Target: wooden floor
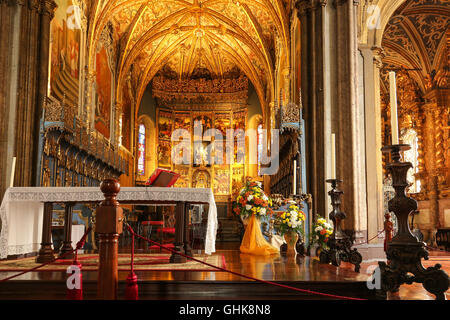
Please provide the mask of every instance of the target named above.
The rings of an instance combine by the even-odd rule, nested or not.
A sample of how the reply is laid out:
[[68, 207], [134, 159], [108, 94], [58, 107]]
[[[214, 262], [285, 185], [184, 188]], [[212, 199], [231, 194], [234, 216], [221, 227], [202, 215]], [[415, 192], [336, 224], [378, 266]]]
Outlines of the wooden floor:
[[[353, 265], [343, 262], [339, 268], [329, 265], [318, 264], [317, 258], [299, 256], [295, 259], [282, 256], [275, 256], [269, 257], [248, 255], [239, 253], [239, 243], [217, 243], [217, 254], [224, 255], [227, 269], [242, 274], [267, 281], [271, 281], [299, 288], [332, 294], [370, 299], [376, 298], [373, 290], [368, 290], [366, 284], [371, 267], [378, 264], [374, 262], [361, 264], [361, 273], [355, 273]], [[303, 293], [285, 288], [276, 287], [272, 285], [260, 283], [226, 272], [157, 271], [137, 271], [140, 299], [198, 299], [202, 300], [213, 299], [322, 299], [326, 297]], [[0, 284], [0, 299], [65, 299], [65, 281], [68, 275], [64, 272], [30, 272], [14, 279]], [[408, 300], [431, 300], [435, 297], [424, 290], [420, 284], [402, 286], [398, 294], [387, 297], [393, 300], [403, 299]], [[83, 271], [83, 286], [85, 299], [95, 299], [97, 271]], [[445, 271], [450, 274], [450, 252], [430, 252], [430, 261], [423, 261], [425, 267], [440, 263]], [[123, 297], [125, 282], [128, 272], [119, 272], [119, 298]], [[0, 279], [13, 275], [15, 272], [0, 272]], [[126, 248], [120, 251], [127, 252]], [[446, 297], [450, 298], [449, 292]]]

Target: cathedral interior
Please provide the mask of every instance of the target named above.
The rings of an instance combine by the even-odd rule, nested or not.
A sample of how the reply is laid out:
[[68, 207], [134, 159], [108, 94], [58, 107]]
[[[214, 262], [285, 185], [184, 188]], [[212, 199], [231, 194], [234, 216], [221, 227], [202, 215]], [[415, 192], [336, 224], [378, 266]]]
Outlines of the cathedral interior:
[[[406, 195], [417, 201], [418, 208], [411, 214], [409, 228], [429, 246], [438, 248], [436, 233], [450, 234], [450, 0], [138, 0], [1, 0], [0, 5], [0, 82], [0, 201], [9, 187], [97, 187], [107, 178], [115, 178], [123, 188], [144, 186], [152, 173], [160, 167], [180, 174], [174, 188], [211, 188], [216, 203], [219, 226], [217, 239], [223, 243], [241, 241], [241, 225], [232, 210], [237, 195], [247, 180], [259, 182], [266, 194], [287, 196], [301, 194], [306, 213], [305, 230], [307, 234], [318, 217], [327, 217], [331, 209], [327, 179], [341, 179], [340, 188], [343, 192], [341, 208], [346, 214], [342, 229], [350, 232], [365, 262], [385, 258], [384, 234], [388, 204], [394, 193], [393, 178], [386, 168], [393, 158], [381, 148], [396, 144], [407, 144], [412, 147], [403, 153], [402, 159], [413, 164], [407, 175]], [[176, 163], [174, 134], [180, 128], [192, 142], [199, 129], [202, 136], [211, 128], [225, 135], [229, 129], [256, 132], [253, 147], [247, 134], [233, 136], [232, 161], [206, 161], [207, 142], [189, 157], [188, 163]], [[72, 223], [88, 225], [92, 221], [94, 209], [88, 205], [76, 205]], [[263, 154], [279, 156], [279, 168], [271, 174], [264, 174]], [[53, 215], [53, 222], [63, 219], [64, 208], [56, 205]], [[398, 118], [398, 141], [393, 141], [393, 117]], [[21, 256], [21, 249], [9, 249], [6, 258]], [[126, 213], [138, 212], [140, 207], [123, 205]], [[257, 148], [256, 162], [249, 155], [249, 148]], [[96, 249], [94, 236], [90, 235], [86, 244]], [[7, 228], [6, 215], [2, 212], [1, 227]], [[274, 145], [273, 130], [279, 131], [279, 141]], [[390, 75], [395, 73], [394, 98]]]

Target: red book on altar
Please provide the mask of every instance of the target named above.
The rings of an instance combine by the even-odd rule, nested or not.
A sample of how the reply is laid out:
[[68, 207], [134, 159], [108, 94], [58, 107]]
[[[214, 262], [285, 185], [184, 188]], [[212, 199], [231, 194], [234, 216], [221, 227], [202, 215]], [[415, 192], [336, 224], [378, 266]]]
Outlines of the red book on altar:
[[174, 185], [177, 180], [180, 176], [180, 174], [178, 174], [172, 171], [165, 169], [157, 168], [152, 175], [151, 175], [146, 184], [147, 186], [158, 187], [170, 187]]

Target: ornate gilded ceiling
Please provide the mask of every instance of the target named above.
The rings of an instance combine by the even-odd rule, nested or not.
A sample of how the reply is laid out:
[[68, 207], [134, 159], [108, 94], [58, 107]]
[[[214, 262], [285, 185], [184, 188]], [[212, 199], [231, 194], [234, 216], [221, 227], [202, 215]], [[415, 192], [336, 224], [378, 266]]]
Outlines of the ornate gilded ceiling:
[[91, 40], [95, 43], [100, 33], [108, 23], [112, 21], [119, 44], [118, 71], [118, 82], [123, 81], [131, 69], [136, 83], [138, 83], [137, 94], [141, 96], [147, 84], [160, 69], [171, 70], [181, 79], [190, 78], [195, 70], [207, 69], [213, 76], [222, 77], [237, 67], [252, 81], [261, 100], [273, 96], [274, 75], [278, 56], [289, 62], [289, 33], [287, 8], [289, 1], [277, 0], [161, 0], [157, 1], [141, 0], [97, 0], [92, 5], [91, 12], [95, 12], [95, 22], [91, 31]]
[[[448, 44], [450, 40], [449, 28], [450, 20], [450, 0], [411, 0], [404, 3], [394, 14], [391, 18], [384, 32], [382, 46], [385, 52], [385, 57], [383, 60], [384, 70], [398, 68], [411, 69], [407, 72], [415, 81], [422, 92], [426, 92], [428, 88], [436, 84], [432, 83], [440, 80], [435, 77], [442, 75], [449, 66], [448, 62], [449, 48]], [[385, 89], [388, 82], [384, 81]]]

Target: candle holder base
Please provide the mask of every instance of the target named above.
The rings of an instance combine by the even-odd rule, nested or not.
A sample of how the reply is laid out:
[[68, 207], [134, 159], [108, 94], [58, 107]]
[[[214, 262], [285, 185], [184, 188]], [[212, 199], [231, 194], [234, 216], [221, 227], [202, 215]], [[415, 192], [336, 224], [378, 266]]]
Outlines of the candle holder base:
[[445, 300], [445, 291], [447, 291], [450, 285], [450, 279], [446, 272], [442, 270], [440, 263], [426, 269], [422, 266], [421, 258], [428, 259], [428, 252], [425, 248], [425, 244], [417, 239], [410, 231], [408, 219], [410, 214], [417, 210], [417, 202], [413, 199], [406, 196], [405, 190], [408, 185], [407, 176], [408, 169], [412, 168], [412, 163], [400, 161], [400, 151], [408, 150], [410, 145], [394, 145], [384, 147], [382, 151], [391, 153], [392, 162], [387, 165], [387, 169], [390, 171], [393, 181], [393, 186], [396, 192], [395, 197], [388, 202], [388, 208], [390, 212], [394, 212], [397, 218], [399, 227], [397, 235], [391, 239], [387, 244], [386, 256], [389, 263], [379, 261], [379, 267], [374, 273], [374, 277], [379, 277], [381, 284], [377, 292], [378, 297], [386, 300], [387, 292], [397, 292], [402, 284], [422, 283], [423, 287], [429, 292], [435, 295], [437, 300]]
[[336, 179], [329, 179], [325, 181], [331, 184], [332, 190], [328, 193], [331, 198], [331, 202], [334, 210], [329, 215], [330, 219], [333, 221], [334, 227], [333, 233], [328, 241], [329, 249], [321, 250], [319, 257], [319, 262], [323, 264], [328, 264], [331, 262], [332, 265], [339, 267], [342, 261], [351, 263], [351, 264], [355, 265], [355, 272], [360, 272], [360, 265], [362, 261], [362, 257], [355, 247], [352, 250], [353, 242], [351, 237], [344, 233], [341, 227], [341, 221], [346, 218], [346, 214], [340, 210], [341, 198], [343, 192], [336, 187], [338, 183], [342, 182], [342, 180]]
[[422, 264], [421, 259], [428, 260], [428, 252], [425, 248], [425, 243], [420, 242], [410, 245], [390, 243], [386, 253], [388, 262], [379, 261], [379, 274], [381, 282], [381, 287], [378, 291], [377, 295], [381, 298], [386, 299], [387, 292], [397, 292], [402, 284], [422, 283], [424, 289], [436, 296], [436, 300], [446, 300], [445, 293], [449, 287], [449, 277], [445, 271], [441, 270], [441, 265], [439, 264], [425, 269]]

